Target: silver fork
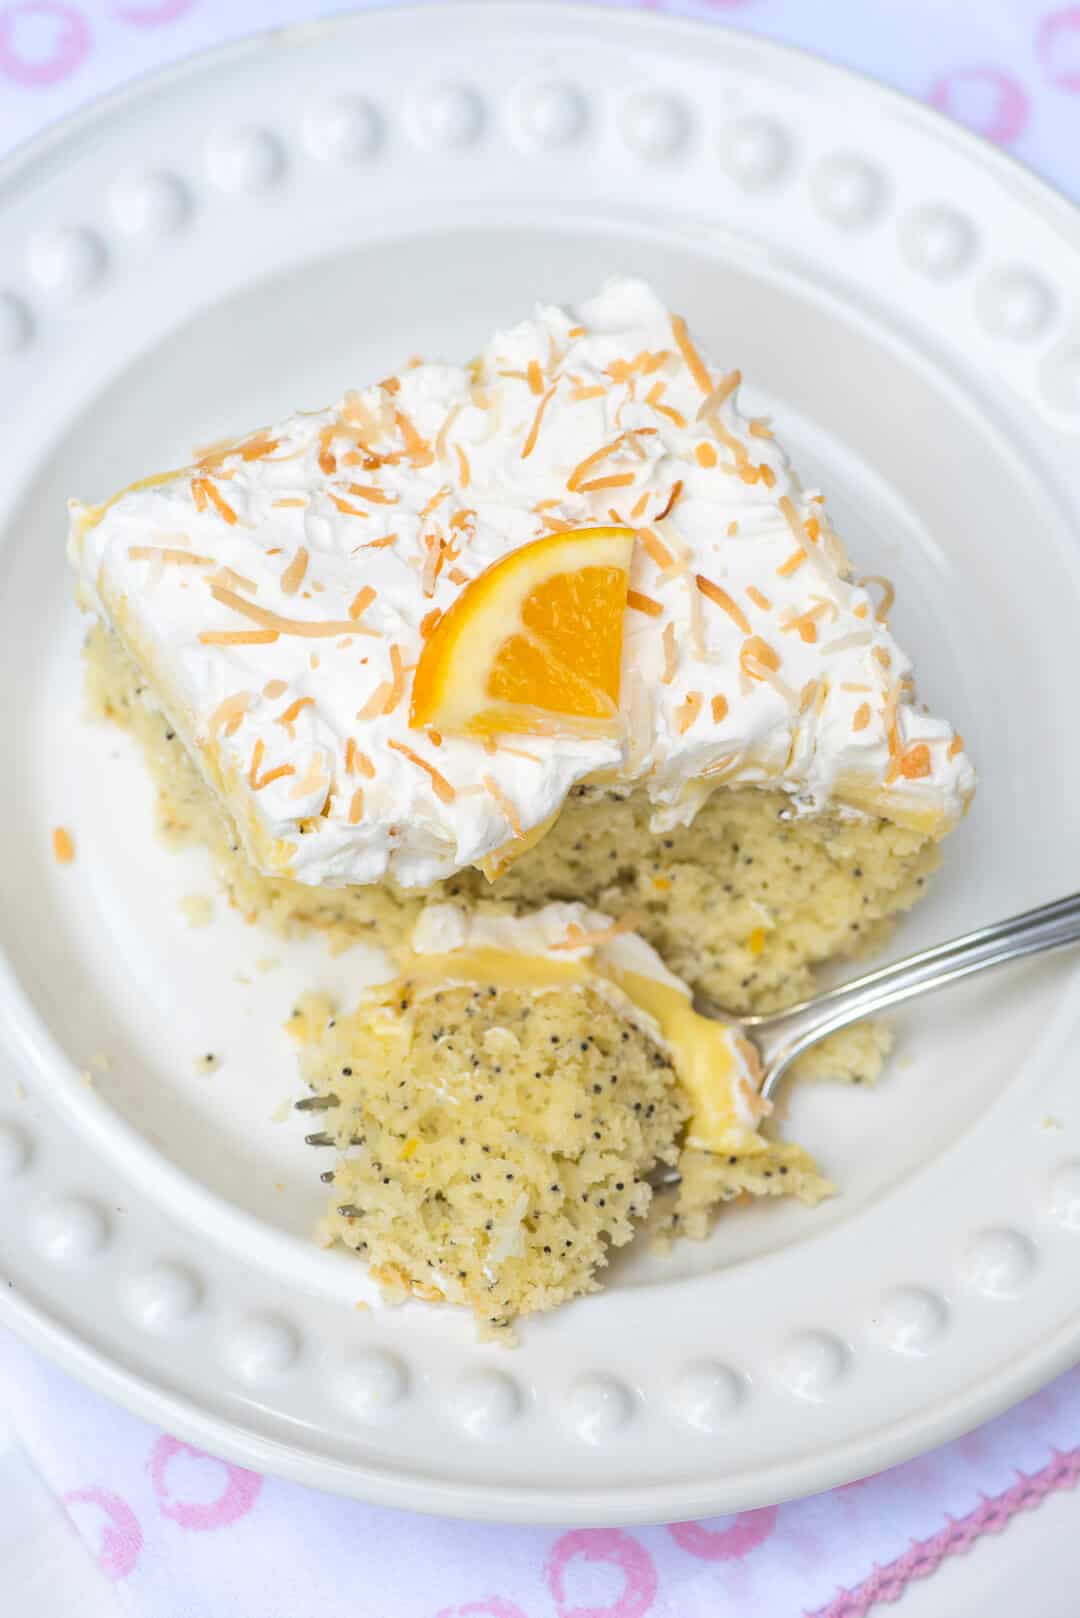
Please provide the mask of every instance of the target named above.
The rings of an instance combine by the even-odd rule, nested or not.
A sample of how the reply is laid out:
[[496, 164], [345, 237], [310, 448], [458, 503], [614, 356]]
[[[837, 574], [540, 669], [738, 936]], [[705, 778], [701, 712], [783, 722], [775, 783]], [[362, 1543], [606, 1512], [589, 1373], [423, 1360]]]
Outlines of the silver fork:
[[[699, 1012], [728, 1024], [751, 1041], [761, 1063], [760, 1095], [771, 1101], [794, 1059], [826, 1037], [851, 1024], [984, 969], [1080, 942], [1080, 894], [1074, 894], [908, 957], [777, 1012], [736, 1017], [699, 994], [694, 1001]], [[311, 1097], [296, 1104], [300, 1110], [325, 1110], [337, 1105], [337, 1097]], [[657, 1188], [675, 1185], [680, 1177], [676, 1169], [660, 1169], [649, 1178]], [[332, 1135], [321, 1132], [305, 1137], [312, 1146], [334, 1146]], [[321, 1177], [332, 1182], [332, 1171]]]

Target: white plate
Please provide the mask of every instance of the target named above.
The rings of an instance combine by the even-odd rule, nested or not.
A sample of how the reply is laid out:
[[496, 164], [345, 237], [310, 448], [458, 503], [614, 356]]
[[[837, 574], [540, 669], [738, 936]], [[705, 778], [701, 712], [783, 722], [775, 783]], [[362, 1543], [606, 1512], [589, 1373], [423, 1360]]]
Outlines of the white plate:
[[[517, 1352], [476, 1345], [468, 1320], [424, 1305], [358, 1312], [370, 1292], [361, 1266], [308, 1240], [323, 1193], [298, 1120], [273, 1121], [297, 1082], [281, 1022], [302, 985], [357, 986], [363, 955], [330, 960], [318, 941], [285, 946], [224, 913], [208, 931], [186, 929], [177, 901], [211, 886], [202, 858], [168, 854], [151, 835], [151, 790], [127, 738], [81, 721], [78, 618], [62, 554], [65, 495], [98, 496], [220, 434], [321, 402], [415, 351], [461, 356], [536, 298], [574, 299], [616, 270], [648, 274], [722, 361], [744, 367], [753, 405], [774, 411], [800, 464], [829, 491], [862, 565], [899, 581], [898, 633], [917, 658], [927, 699], [957, 715], [983, 773], [974, 813], [947, 846], [944, 873], [894, 949], [925, 943], [1077, 885], [1070, 805], [1080, 799], [1077, 455], [1080, 450], [1080, 222], [1068, 206], [1002, 157], [924, 109], [812, 59], [725, 32], [642, 16], [541, 5], [373, 12], [234, 45], [135, 86], [39, 139], [0, 172], [0, 377], [6, 470], [0, 489], [0, 719], [3, 949], [0, 1163], [5, 1318], [77, 1374], [195, 1443], [258, 1468], [402, 1506], [499, 1518], [631, 1522], [745, 1508], [868, 1473], [984, 1419], [1080, 1355], [1080, 1112], [1075, 1101], [1076, 965], [1062, 958], [962, 987], [901, 1019], [899, 1053], [877, 1093], [807, 1088], [791, 1103], [790, 1131], [817, 1151], [844, 1194], [820, 1211], [765, 1206], [727, 1215], [710, 1243], [619, 1263], [604, 1294], [527, 1325]], [[53, 863], [50, 830], [74, 828], [77, 863]], [[91, 1088], [78, 1077], [100, 1051], [110, 1060]], [[225, 1058], [212, 1078], [193, 1071], [202, 1050]]]

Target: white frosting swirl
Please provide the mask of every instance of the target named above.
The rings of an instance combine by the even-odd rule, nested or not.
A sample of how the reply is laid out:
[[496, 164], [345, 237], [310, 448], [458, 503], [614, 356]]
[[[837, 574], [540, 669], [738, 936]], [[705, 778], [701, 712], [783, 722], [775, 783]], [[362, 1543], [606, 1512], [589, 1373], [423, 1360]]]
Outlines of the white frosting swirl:
[[[405, 886], [423, 886], [478, 861], [555, 813], [573, 784], [597, 775], [645, 785], [662, 825], [691, 818], [713, 781], [777, 785], [810, 811], [834, 801], [940, 831], [963, 811], [974, 775], [951, 727], [914, 704], [909, 667], [866, 588], [853, 582], [818, 495], [802, 490], [769, 429], [740, 415], [734, 388], [702, 416], [709, 381], [678, 324], [642, 282], [621, 280], [571, 314], [549, 307], [492, 340], [473, 369], [421, 363], [327, 411], [293, 416], [233, 453], [125, 492], [104, 509], [72, 504], [71, 549], [87, 601], [122, 632], [195, 755], [226, 799], [253, 863], [310, 884], [370, 883], [390, 874]], [[560, 525], [585, 526], [619, 520], [640, 530], [631, 583], [641, 602], [627, 613], [621, 694], [627, 725], [622, 738], [531, 737], [487, 751], [482, 742], [409, 729], [409, 686], [427, 619], [497, 558]], [[315, 626], [315, 636], [264, 627], [251, 612]], [[264, 640], [205, 641], [203, 635], [260, 633]], [[609, 445], [584, 478], [574, 468]]]

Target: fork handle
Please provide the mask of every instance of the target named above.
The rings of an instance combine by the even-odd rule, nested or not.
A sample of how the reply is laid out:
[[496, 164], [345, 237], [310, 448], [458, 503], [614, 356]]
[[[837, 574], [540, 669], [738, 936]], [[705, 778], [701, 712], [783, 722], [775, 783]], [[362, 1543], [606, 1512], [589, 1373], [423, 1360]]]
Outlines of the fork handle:
[[762, 1092], [767, 1098], [775, 1088], [783, 1072], [797, 1056], [831, 1034], [852, 1023], [981, 970], [1031, 955], [1052, 951], [1080, 941], [1080, 894], [1074, 894], [916, 954], [779, 1012], [742, 1019], [758, 1046], [765, 1074]]

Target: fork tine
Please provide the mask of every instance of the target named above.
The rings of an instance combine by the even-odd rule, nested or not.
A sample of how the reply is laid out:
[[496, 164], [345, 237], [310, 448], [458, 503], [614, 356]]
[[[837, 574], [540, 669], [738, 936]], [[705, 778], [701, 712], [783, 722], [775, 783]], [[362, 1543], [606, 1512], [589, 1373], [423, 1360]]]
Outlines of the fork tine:
[[339, 1105], [339, 1098], [335, 1095], [314, 1095], [299, 1100], [294, 1103], [294, 1110], [305, 1112], [319, 1112], [329, 1110]]
[[335, 1137], [325, 1131], [320, 1131], [305, 1135], [305, 1143], [313, 1147], [332, 1147], [336, 1145]]
[[361, 1217], [364, 1211], [355, 1204], [342, 1204], [337, 1207], [337, 1213], [343, 1217], [352, 1218]]
[[331, 1184], [334, 1182], [335, 1174], [333, 1170], [328, 1170], [320, 1174], [320, 1179], [323, 1184]]

